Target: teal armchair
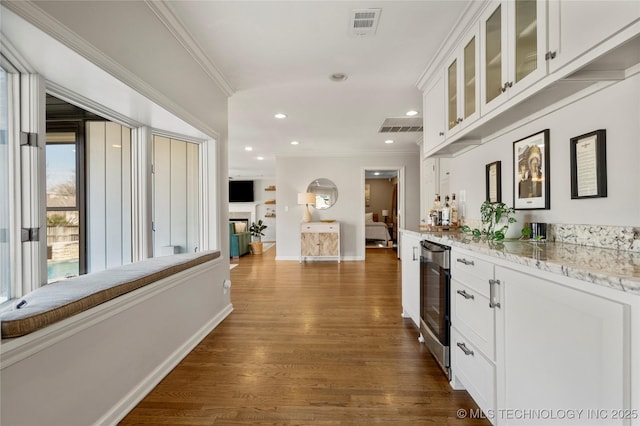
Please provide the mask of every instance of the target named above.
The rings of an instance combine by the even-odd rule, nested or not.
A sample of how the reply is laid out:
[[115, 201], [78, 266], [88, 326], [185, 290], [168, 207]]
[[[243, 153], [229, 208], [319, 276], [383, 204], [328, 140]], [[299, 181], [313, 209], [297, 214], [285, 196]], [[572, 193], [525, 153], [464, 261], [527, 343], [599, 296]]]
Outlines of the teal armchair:
[[230, 250], [230, 257], [237, 258], [245, 254], [249, 253], [250, 232], [244, 232], [236, 233], [235, 228], [235, 223], [231, 222], [229, 224]]

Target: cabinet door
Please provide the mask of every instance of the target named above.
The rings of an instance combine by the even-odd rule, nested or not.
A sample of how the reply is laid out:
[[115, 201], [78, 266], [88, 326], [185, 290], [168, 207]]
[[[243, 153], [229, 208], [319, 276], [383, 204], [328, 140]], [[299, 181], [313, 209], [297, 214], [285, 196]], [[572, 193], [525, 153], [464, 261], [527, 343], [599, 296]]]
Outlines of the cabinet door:
[[310, 233], [303, 232], [301, 235], [301, 252], [302, 256], [316, 256], [320, 255], [319, 244], [319, 233]]
[[419, 328], [420, 320], [419, 314], [420, 306], [420, 291], [419, 287], [420, 283], [420, 237], [419, 237], [402, 232], [401, 237], [401, 248], [402, 294], [403, 317], [412, 319], [417, 328]]
[[479, 48], [477, 31], [474, 31], [466, 37], [449, 60], [445, 71], [446, 87], [446, 137], [451, 136], [471, 123], [479, 117], [478, 101], [479, 97], [479, 88], [476, 78], [478, 74], [479, 62]]
[[485, 114], [503, 103], [508, 99], [527, 88], [547, 74], [545, 55], [547, 50], [546, 1], [526, 0], [514, 1], [492, 2], [481, 19], [481, 61], [484, 78], [481, 87], [482, 114]]
[[504, 84], [506, 80], [507, 70], [505, 59], [506, 41], [507, 32], [506, 29], [506, 13], [503, 9], [507, 7], [499, 2], [491, 2], [487, 10], [481, 19], [481, 59], [483, 80], [481, 86], [481, 100], [483, 108], [482, 114], [506, 100], [506, 96], [502, 96], [506, 91]]
[[[589, 294], [526, 274], [496, 266], [495, 275], [498, 280], [501, 294], [500, 307], [497, 312], [498, 409], [550, 410], [556, 412], [568, 408], [601, 410], [611, 413], [617, 410], [630, 409], [630, 318], [628, 306]], [[582, 424], [623, 424], [610, 416], [604, 421], [588, 423], [585, 412]], [[566, 419], [548, 418], [534, 422], [541, 425], [566, 423]], [[531, 419], [511, 419], [508, 424], [531, 424]]]
[[443, 77], [439, 76], [431, 87], [425, 91], [423, 98], [423, 107], [424, 115], [423, 119], [424, 127], [423, 131], [424, 149], [425, 156], [428, 156], [438, 145], [444, 141], [445, 137], [445, 112], [444, 108], [445, 102], [445, 90]]
[[339, 252], [339, 239], [337, 233], [322, 233], [318, 234], [318, 250], [320, 256], [338, 256]]
[[570, 62], [627, 26], [640, 19], [640, 1], [618, 0], [611, 0], [606, 2], [594, 1], [562, 0], [554, 0], [549, 2], [549, 50], [554, 57], [549, 62], [550, 73], [555, 71]]

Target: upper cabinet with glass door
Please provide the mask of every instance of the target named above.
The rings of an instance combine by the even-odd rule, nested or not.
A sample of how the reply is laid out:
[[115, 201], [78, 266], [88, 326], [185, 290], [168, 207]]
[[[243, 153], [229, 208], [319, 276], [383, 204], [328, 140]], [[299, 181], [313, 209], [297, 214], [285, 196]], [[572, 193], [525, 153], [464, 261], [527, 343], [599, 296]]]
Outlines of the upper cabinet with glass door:
[[456, 132], [470, 124], [479, 117], [479, 86], [478, 81], [479, 59], [479, 52], [478, 31], [472, 31], [457, 48], [449, 61], [445, 72], [446, 78], [447, 106], [446, 134], [448, 138]]
[[548, 2], [532, 0], [512, 0], [510, 1], [492, 2], [483, 15], [480, 21], [481, 43], [480, 58], [483, 81], [480, 85], [482, 114], [487, 113], [511, 97], [525, 89], [546, 75], [547, 71], [545, 56], [547, 49], [546, 6]]

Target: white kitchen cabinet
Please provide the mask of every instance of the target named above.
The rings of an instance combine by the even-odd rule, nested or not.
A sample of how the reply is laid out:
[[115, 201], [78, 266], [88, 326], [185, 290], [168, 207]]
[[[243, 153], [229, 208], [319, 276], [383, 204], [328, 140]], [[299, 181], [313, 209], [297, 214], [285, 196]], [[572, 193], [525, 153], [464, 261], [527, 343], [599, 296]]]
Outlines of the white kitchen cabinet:
[[455, 247], [451, 250], [451, 342], [450, 346], [452, 379], [452, 386], [457, 389], [466, 389], [483, 411], [487, 415], [496, 411], [495, 314], [495, 308], [492, 302], [492, 281], [494, 277], [494, 263]]
[[620, 31], [640, 19], [640, 1], [633, 0], [609, 1], [605, 2], [599, 1], [551, 0], [549, 4], [549, 53], [552, 57], [549, 62], [549, 71], [554, 72]]
[[445, 70], [446, 104], [446, 138], [450, 137], [467, 126], [479, 117], [479, 87], [478, 80], [479, 58], [479, 38], [476, 25], [473, 30], [466, 36], [447, 62], [447, 66]]
[[451, 331], [450, 347], [451, 361], [451, 366], [453, 374], [453, 380], [463, 384], [462, 388], [454, 385], [454, 388], [461, 389], [465, 389], [471, 396], [479, 407], [490, 421], [495, 425], [495, 420], [493, 414], [496, 410], [496, 368], [495, 363], [488, 359], [480, 349], [474, 345], [473, 341], [459, 332], [457, 328], [453, 327]]
[[311, 222], [301, 224], [301, 248], [300, 263], [308, 257], [317, 258], [333, 258], [340, 262], [340, 222], [334, 222], [329, 223], [321, 222]]
[[556, 415], [533, 419], [523, 414], [563, 413], [567, 410], [582, 410], [581, 417], [571, 424], [590, 425], [640, 425], [640, 400], [634, 394], [640, 386], [640, 374], [632, 369], [635, 351], [640, 347], [640, 337], [634, 334], [639, 322], [637, 311], [640, 305], [639, 297], [570, 278], [550, 276], [540, 271], [453, 246], [451, 254], [451, 353], [452, 387], [467, 390], [492, 423], [499, 425], [567, 425], [567, 418]]
[[423, 133], [424, 153], [427, 155], [445, 140], [445, 112], [444, 108], [445, 102], [445, 89], [443, 77], [439, 74], [432, 85], [424, 92], [423, 99]]
[[481, 111], [483, 115], [500, 105], [519, 92], [529, 87], [547, 74], [547, 66], [545, 57], [547, 50], [547, 1], [492, 1], [480, 18], [480, 29], [481, 45], [480, 50], [481, 76], [482, 80], [480, 85], [481, 99]]
[[[629, 424], [613, 414], [621, 410], [639, 409], [630, 405], [630, 309], [627, 305], [568, 287], [528, 274], [497, 266], [494, 272], [500, 288], [499, 312], [497, 316], [497, 349], [498, 407], [504, 409], [549, 410], [556, 413], [570, 408], [586, 410], [578, 424]], [[566, 418], [535, 419], [537, 425], [566, 424]], [[531, 424], [531, 419], [513, 418], [503, 420], [500, 424]], [[588, 409], [607, 414], [607, 419], [588, 419]]]
[[419, 329], [420, 319], [420, 268], [421, 238], [419, 234], [403, 231], [401, 232], [400, 247], [402, 282], [402, 316], [405, 318], [410, 318], [414, 323], [417, 329]]

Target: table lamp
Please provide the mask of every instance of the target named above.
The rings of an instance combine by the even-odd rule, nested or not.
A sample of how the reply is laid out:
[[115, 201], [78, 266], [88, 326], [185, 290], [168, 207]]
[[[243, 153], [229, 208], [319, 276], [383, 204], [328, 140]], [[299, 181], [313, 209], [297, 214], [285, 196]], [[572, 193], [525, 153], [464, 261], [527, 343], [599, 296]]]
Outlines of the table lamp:
[[385, 209], [381, 211], [381, 213], [384, 219], [385, 224], [387, 222], [387, 218], [389, 215], [389, 211]]
[[309, 210], [309, 204], [315, 205], [315, 195], [312, 193], [305, 192], [307, 193], [298, 193], [297, 201], [299, 205], [304, 205], [306, 206], [303, 218], [303, 222], [311, 222], [311, 214]]

